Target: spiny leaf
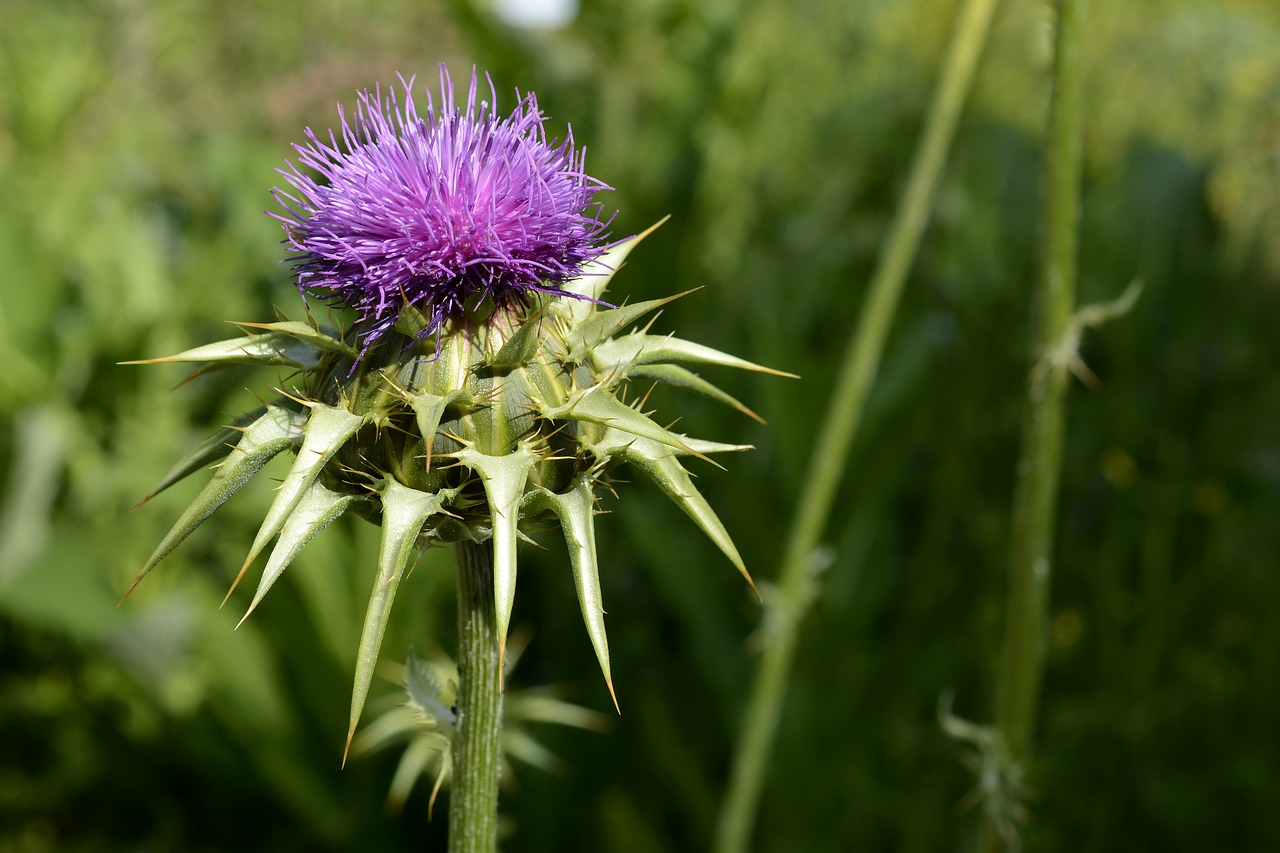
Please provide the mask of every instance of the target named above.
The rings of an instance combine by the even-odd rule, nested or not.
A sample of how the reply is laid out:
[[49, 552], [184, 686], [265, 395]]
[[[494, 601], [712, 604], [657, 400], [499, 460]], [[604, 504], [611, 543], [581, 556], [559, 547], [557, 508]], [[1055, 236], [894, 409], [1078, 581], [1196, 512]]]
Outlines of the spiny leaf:
[[426, 519], [441, 509], [442, 496], [410, 489], [389, 478], [384, 481], [381, 491], [382, 506], [382, 541], [379, 559], [379, 573], [372, 590], [360, 641], [353, 690], [348, 737], [343, 759], [344, 763], [368, 694], [388, 618], [401, 577]]
[[608, 725], [608, 717], [597, 712], [556, 698], [548, 687], [526, 689], [514, 694], [509, 702], [510, 710], [506, 712], [508, 717], [520, 723], [537, 722], [561, 725], [595, 731], [604, 731]]
[[454, 389], [443, 395], [437, 395], [424, 392], [409, 395], [408, 400], [415, 413], [418, 429], [425, 442], [426, 466], [430, 468], [434, 441], [443, 412], [451, 403], [470, 400], [470, 394], [462, 389]]
[[266, 515], [248, 555], [232, 587], [234, 589], [251, 563], [271, 539], [277, 535], [306, 491], [316, 479], [321, 469], [366, 420], [368, 416], [358, 416], [346, 410], [317, 403], [307, 403], [312, 410], [307, 421], [305, 436], [293, 466], [278, 490], [276, 497]]
[[456, 715], [444, 698], [445, 690], [433, 672], [429, 663], [418, 656], [411, 644], [408, 650], [403, 684], [411, 706], [424, 716], [434, 721], [438, 727], [451, 732], [451, 728], [456, 722]]
[[234, 494], [274, 456], [302, 441], [303, 414], [272, 405], [267, 407], [261, 417], [245, 429], [235, 450], [219, 467], [211, 480], [181, 516], [150, 557], [125, 594], [126, 598], [143, 578], [205, 520]]
[[594, 498], [591, 478], [584, 475], [578, 477], [572, 488], [561, 495], [543, 489], [532, 492], [525, 500], [533, 509], [550, 509], [560, 520], [574, 576], [575, 585], [586, 628], [615, 707], [621, 713], [612, 681], [598, 567], [598, 561], [594, 533]]
[[272, 365], [284, 365], [306, 369], [315, 367], [320, 363], [322, 350], [289, 334], [274, 331], [236, 338], [194, 348], [175, 355], [150, 359], [122, 362], [129, 365], [167, 363], [201, 363], [225, 366], [241, 364]]
[[634, 366], [628, 373], [631, 378], [650, 379], [696, 392], [736, 409], [760, 423], [765, 423], [762, 418], [731, 395], [694, 373], [680, 366], [671, 364], [650, 364]]
[[413, 739], [403, 753], [392, 780], [388, 796], [388, 804], [394, 813], [398, 813], [406, 801], [418, 778], [426, 774], [430, 764], [434, 761], [440, 764], [436, 783], [430, 798], [428, 819], [430, 820], [435, 798], [449, 765], [448, 755], [452, 747], [448, 740], [431, 736], [420, 736]]
[[503, 456], [491, 456], [467, 447], [455, 454], [461, 463], [479, 473], [488, 499], [492, 524], [495, 608], [499, 645], [499, 671], [505, 663], [507, 634], [514, 601], [517, 572], [517, 547], [520, 503], [529, 472], [537, 462], [537, 456], [527, 445], [521, 444], [516, 451]]
[[691, 290], [663, 298], [627, 305], [616, 308], [599, 310], [592, 316], [576, 325], [570, 332], [566, 340], [570, 359], [579, 362], [585, 360], [594, 349], [627, 326], [632, 325], [645, 315], [693, 291]]
[[175, 463], [154, 488], [133, 506], [135, 510], [166, 489], [198, 470], [212, 464], [232, 452], [246, 427], [261, 417], [266, 411], [265, 405], [246, 413], [236, 418], [231, 425], [224, 427], [204, 440]]
[[707, 501], [694, 486], [688, 473], [673, 454], [664, 446], [643, 438], [635, 438], [610, 430], [595, 448], [598, 453], [620, 458], [638, 468], [657, 484], [703, 531], [732, 562], [759, 597], [759, 593], [727, 531]]
[[525, 318], [514, 334], [506, 340], [497, 352], [485, 360], [488, 366], [496, 368], [507, 368], [520, 366], [529, 363], [535, 356], [540, 345], [541, 329], [541, 316], [530, 316]]
[[643, 365], [659, 363], [679, 363], [697, 365], [714, 365], [743, 369], [791, 378], [800, 378], [793, 374], [765, 367], [702, 345], [670, 336], [650, 335], [638, 332], [601, 342], [591, 352], [591, 358], [601, 370], [629, 364]]
[[381, 714], [374, 720], [363, 727], [352, 741], [351, 755], [359, 755], [374, 752], [405, 739], [407, 735], [423, 729], [423, 721], [415, 709], [402, 704], [391, 708]]
[[237, 322], [233, 324], [240, 327], [262, 329], [294, 338], [319, 350], [332, 353], [352, 359], [358, 358], [358, 351], [343, 342], [330, 328], [318, 327], [299, 321], [280, 321], [272, 323]]
[[665, 445], [686, 454], [702, 456], [684, 443], [678, 436], [663, 428], [646, 416], [621, 402], [604, 385], [598, 385], [572, 393], [565, 404], [559, 406], [539, 405], [540, 414], [547, 419], [587, 421], [609, 427]]
[[599, 300], [610, 282], [633, 248], [670, 218], [666, 216], [640, 234], [620, 242], [612, 247], [596, 260], [585, 265], [580, 276], [562, 285], [561, 289], [587, 298], [561, 300], [557, 307], [570, 313], [573, 325], [583, 322], [595, 308], [593, 300]]
[[521, 730], [507, 728], [502, 733], [502, 750], [507, 755], [548, 773], [558, 773], [564, 763], [548, 749], [540, 744], [529, 734]]
[[725, 452], [737, 452], [755, 449], [754, 445], [730, 444], [717, 442], [680, 435], [679, 438], [691, 449], [700, 454], [707, 454]]
[[319, 482], [313, 482], [286, 520], [251, 603], [242, 619], [241, 624], [254, 611], [265, 595], [283, 572], [310, 541], [347, 510], [351, 503], [357, 499], [355, 495], [344, 495], [331, 491]]

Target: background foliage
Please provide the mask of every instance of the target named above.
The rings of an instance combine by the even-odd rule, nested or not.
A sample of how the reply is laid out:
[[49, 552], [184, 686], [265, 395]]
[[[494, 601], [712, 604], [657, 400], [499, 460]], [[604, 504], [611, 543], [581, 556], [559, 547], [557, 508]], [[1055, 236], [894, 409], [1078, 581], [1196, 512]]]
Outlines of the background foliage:
[[[614, 186], [618, 236], [673, 216], [636, 254], [614, 286], [634, 301], [703, 286], [665, 311], [658, 327], [804, 376], [801, 381], [721, 377], [771, 423], [765, 428], [701, 401], [655, 393], [658, 411], [682, 414], [694, 432], [760, 447], [699, 479], [761, 581], [769, 581], [829, 383], [898, 194], [952, 20], [947, 0], [589, 3], [571, 26], [551, 33], [509, 29], [482, 3], [6, 0], [0, 15], [0, 478], [0, 848], [18, 851], [406, 849], [443, 836], [443, 818], [427, 825], [425, 785], [396, 817], [383, 809], [394, 753], [339, 764], [359, 619], [373, 570], [377, 531], [353, 523], [330, 528], [242, 629], [231, 630], [247, 598], [217, 606], [271, 496], [261, 487], [238, 496], [117, 610], [115, 600], [199, 483], [186, 483], [130, 516], [127, 510], [187, 447], [249, 403], [273, 378], [223, 372], [173, 390], [181, 369], [116, 366], [227, 336], [223, 321], [299, 316], [267, 194], [304, 125], [326, 129], [357, 88], [411, 74], [430, 81], [438, 62], [489, 69], [505, 105], [528, 89], [590, 149], [591, 171]], [[1114, 297], [1135, 277], [1147, 288], [1132, 314], [1087, 337], [1084, 356], [1103, 384], [1071, 392], [1050, 657], [1027, 843], [1036, 850], [1278, 849], [1280, 830], [1270, 816], [1280, 792], [1280, 623], [1266, 615], [1280, 598], [1280, 334], [1280, 9], [1268, 0], [1151, 0], [1092, 5], [1082, 288], [1085, 302]], [[940, 694], [954, 690], [958, 714], [988, 720], [1007, 555], [1007, 527], [1033, 272], [1050, 27], [1047, 3], [1006, 0], [905, 299], [828, 540], [830, 561], [804, 639], [757, 836], [759, 850], [963, 849], [976, 833], [976, 813], [959, 807], [974, 780], [934, 717]], [[650, 851], [706, 848], [751, 667], [760, 609], [732, 569], [661, 496], [639, 483], [623, 485], [599, 531], [616, 682], [623, 712], [604, 734], [549, 728], [539, 734], [565, 762], [559, 775], [521, 767], [503, 806], [520, 850]], [[527, 549], [514, 623], [533, 629], [516, 685], [563, 683], [565, 696], [604, 712], [610, 705], [581, 625], [562, 548]], [[449, 555], [429, 553], [406, 584], [384, 649], [451, 649], [452, 583]]]

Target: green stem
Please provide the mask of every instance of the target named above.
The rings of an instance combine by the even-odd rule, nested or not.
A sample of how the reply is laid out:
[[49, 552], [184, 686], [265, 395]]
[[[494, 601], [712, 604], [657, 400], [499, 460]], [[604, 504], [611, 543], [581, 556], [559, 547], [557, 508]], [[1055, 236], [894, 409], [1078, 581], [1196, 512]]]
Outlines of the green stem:
[[776, 620], [754, 681], [725, 799], [721, 808], [715, 849], [720, 853], [740, 853], [748, 848], [765, 774], [788, 683], [799, 626], [809, 603], [814, 552], [828, 523], [836, 490], [846, 466], [849, 450], [861, 420], [866, 397], [875, 378], [893, 316], [929, 214], [935, 189], [979, 60], [997, 0], [967, 0], [959, 17], [913, 165], [906, 193], [897, 210], [854, 336], [849, 342], [829, 408], [804, 477], [800, 503], [790, 529], [780, 572]]
[[459, 679], [457, 721], [452, 757], [448, 850], [452, 853], [492, 853], [496, 848], [499, 770], [503, 693], [495, 615], [492, 554], [489, 543], [462, 542], [456, 545], [459, 649], [458, 654]]
[[[1025, 402], [1022, 447], [1018, 458], [1011, 536], [1011, 571], [997, 704], [997, 727], [1016, 780], [1028, 762], [1044, 663], [1047, 634], [1055, 510], [1060, 479], [1065, 415], [1065, 397], [1071, 360], [1075, 355], [1073, 321], [1077, 272], [1082, 146], [1082, 40], [1086, 0], [1057, 0], [1056, 52], [1046, 170], [1045, 235], [1033, 347], [1034, 364]], [[985, 848], [997, 852], [1005, 847], [999, 824], [1006, 816], [990, 813]]]

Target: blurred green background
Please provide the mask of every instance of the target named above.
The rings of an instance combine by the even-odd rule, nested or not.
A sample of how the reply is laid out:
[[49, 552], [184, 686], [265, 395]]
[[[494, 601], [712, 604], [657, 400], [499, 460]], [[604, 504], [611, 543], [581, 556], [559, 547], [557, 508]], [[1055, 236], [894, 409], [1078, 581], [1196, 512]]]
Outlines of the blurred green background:
[[[530, 31], [505, 23], [488, 3], [389, 0], [235, 3], [188, 0], [5, 0], [0, 6], [0, 800], [2, 851], [431, 850], [443, 840], [444, 816], [427, 823], [425, 783], [397, 817], [383, 807], [398, 756], [382, 752], [339, 767], [359, 622], [374, 570], [377, 531], [354, 521], [328, 529], [238, 632], [248, 589], [217, 609], [271, 495], [264, 482], [237, 496], [117, 609], [130, 578], [200, 484], [200, 476], [128, 514], [172, 461], [277, 378], [223, 371], [175, 390], [182, 368], [116, 366], [230, 336], [225, 321], [300, 315], [267, 194], [304, 127], [329, 128], [358, 88], [410, 74], [430, 83], [438, 62], [490, 70], [505, 110], [527, 89], [590, 150], [588, 168], [611, 186], [617, 237], [672, 215], [616, 279], [614, 293], [635, 300], [703, 287], [665, 310], [656, 327], [802, 375], [800, 382], [733, 374], [714, 377], [770, 421], [765, 428], [705, 401], [657, 391], [654, 405], [700, 435], [759, 446], [698, 479], [762, 583], [771, 579], [830, 383], [903, 182], [954, 16], [952, 0], [651, 0], [587, 3], [566, 27]], [[1084, 302], [1113, 298], [1135, 277], [1147, 287], [1133, 313], [1087, 336], [1083, 355], [1102, 385], [1071, 390], [1048, 666], [1026, 843], [1032, 850], [1280, 850], [1280, 620], [1268, 617], [1280, 593], [1280, 7], [1270, 0], [1138, 0], [1091, 4], [1081, 293]], [[1005, 0], [965, 115], [827, 539], [831, 562], [803, 637], [756, 838], [759, 851], [967, 850], [978, 830], [965, 747], [946, 738], [935, 719], [939, 695], [953, 690], [958, 715], [989, 720], [1007, 560], [1007, 529], [1034, 268], [1052, 17], [1047, 2]], [[564, 697], [612, 715], [604, 734], [545, 726], [536, 733], [564, 762], [556, 775], [520, 765], [503, 805], [515, 850], [705, 850], [750, 678], [760, 609], [730, 565], [654, 488], [624, 483], [597, 527], [620, 718], [600, 680], [557, 536], [526, 550], [513, 624], [533, 631], [514, 687], [561, 683]], [[448, 553], [428, 553], [402, 590], [383, 654], [452, 648], [452, 569]]]

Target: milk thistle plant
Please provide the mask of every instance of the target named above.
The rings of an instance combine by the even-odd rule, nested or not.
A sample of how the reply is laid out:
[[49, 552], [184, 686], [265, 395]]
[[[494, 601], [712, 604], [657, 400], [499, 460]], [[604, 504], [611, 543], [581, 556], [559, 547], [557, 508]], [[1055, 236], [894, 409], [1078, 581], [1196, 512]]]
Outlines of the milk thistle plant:
[[251, 364], [286, 370], [278, 396], [214, 434], [175, 465], [151, 495], [221, 459], [212, 477], [145, 563], [135, 585], [274, 457], [287, 451], [295, 456], [235, 581], [275, 541], [248, 609], [251, 613], [305, 545], [334, 520], [351, 512], [382, 527], [381, 549], [358, 652], [347, 745], [359, 723], [397, 587], [415, 551], [435, 544], [452, 546], [458, 563], [459, 677], [451, 766], [450, 849], [492, 850], [495, 838], [503, 660], [517, 582], [517, 542], [557, 521], [562, 529], [587, 632], [615, 705], [594, 539], [595, 503], [616, 465], [628, 462], [657, 484], [709, 537], [750, 584], [750, 577], [723, 524], [691, 481], [683, 460], [746, 447], [691, 438], [664, 427], [640, 409], [648, 383], [662, 382], [702, 393], [751, 414], [743, 405], [689, 369], [712, 365], [776, 372], [697, 344], [634, 326], [674, 297], [615, 307], [604, 300], [604, 290], [642, 235], [610, 243], [596, 194], [609, 188], [585, 172], [585, 151], [547, 138], [544, 117], [532, 93], [521, 97], [511, 115], [499, 117], [492, 83], [485, 101], [474, 71], [463, 103], [442, 66], [438, 98], [418, 112], [409, 80], [400, 94], [364, 91], [336, 134], [307, 134], [275, 195], [300, 294], [355, 314], [346, 327], [323, 325], [314, 319], [240, 324], [246, 335], [148, 362], [193, 362], [212, 367]]

